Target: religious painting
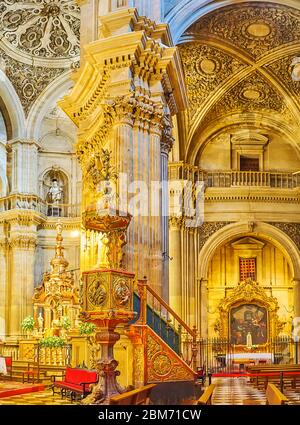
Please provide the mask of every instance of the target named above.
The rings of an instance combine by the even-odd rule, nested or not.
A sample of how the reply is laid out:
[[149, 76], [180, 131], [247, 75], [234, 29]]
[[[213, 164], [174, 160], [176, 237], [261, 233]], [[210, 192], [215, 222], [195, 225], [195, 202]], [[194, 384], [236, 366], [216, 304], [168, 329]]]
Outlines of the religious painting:
[[232, 344], [239, 345], [245, 345], [249, 346], [263, 344], [267, 343], [268, 333], [268, 317], [266, 308], [253, 304], [243, 304], [237, 307], [231, 308], [230, 313], [230, 340]]

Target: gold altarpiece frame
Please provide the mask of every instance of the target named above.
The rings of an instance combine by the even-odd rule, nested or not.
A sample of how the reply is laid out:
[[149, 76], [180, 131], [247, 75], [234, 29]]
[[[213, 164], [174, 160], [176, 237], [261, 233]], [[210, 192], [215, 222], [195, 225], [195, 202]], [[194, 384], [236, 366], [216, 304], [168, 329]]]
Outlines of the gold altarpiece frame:
[[216, 322], [214, 328], [221, 338], [223, 338], [231, 342], [231, 315], [232, 309], [235, 309], [244, 305], [254, 305], [266, 310], [267, 341], [262, 344], [255, 344], [250, 347], [245, 344], [234, 344], [234, 348], [235, 352], [252, 352], [254, 349], [258, 352], [268, 352], [271, 348], [271, 341], [279, 335], [285, 324], [284, 322], [280, 320], [277, 313], [279, 308], [278, 302], [275, 297], [267, 295], [265, 290], [256, 282], [248, 278], [247, 280], [239, 283], [229, 296], [222, 299], [218, 307], [219, 313], [219, 318]]

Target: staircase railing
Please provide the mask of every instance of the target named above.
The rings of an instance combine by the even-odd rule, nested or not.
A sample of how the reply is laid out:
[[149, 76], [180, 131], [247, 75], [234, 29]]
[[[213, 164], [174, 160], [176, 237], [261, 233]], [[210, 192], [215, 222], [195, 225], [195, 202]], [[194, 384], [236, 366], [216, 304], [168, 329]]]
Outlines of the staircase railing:
[[140, 299], [140, 315], [137, 324], [146, 325], [150, 326], [190, 367], [196, 370], [197, 354], [197, 334], [196, 327], [190, 328], [166, 302], [147, 284], [147, 280], [143, 279], [138, 281], [138, 295]]

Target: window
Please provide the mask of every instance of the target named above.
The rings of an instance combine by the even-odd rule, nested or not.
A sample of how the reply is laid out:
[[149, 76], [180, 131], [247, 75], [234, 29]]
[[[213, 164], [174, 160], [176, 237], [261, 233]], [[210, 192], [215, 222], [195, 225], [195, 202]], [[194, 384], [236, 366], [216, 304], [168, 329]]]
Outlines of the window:
[[248, 278], [250, 278], [255, 281], [256, 281], [256, 258], [239, 258], [240, 279], [240, 281], [244, 281]]
[[240, 156], [240, 171], [259, 171], [259, 158], [257, 157]]

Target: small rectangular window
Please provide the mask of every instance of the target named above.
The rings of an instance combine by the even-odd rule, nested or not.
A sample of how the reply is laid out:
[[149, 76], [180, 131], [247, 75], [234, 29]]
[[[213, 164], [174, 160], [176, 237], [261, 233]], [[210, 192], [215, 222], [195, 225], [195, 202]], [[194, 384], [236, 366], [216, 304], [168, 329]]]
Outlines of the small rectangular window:
[[256, 281], [256, 258], [239, 258], [240, 279], [240, 281], [244, 281], [248, 278], [250, 278], [254, 281]]
[[259, 158], [245, 156], [241, 156], [240, 159], [240, 171], [259, 171]]

